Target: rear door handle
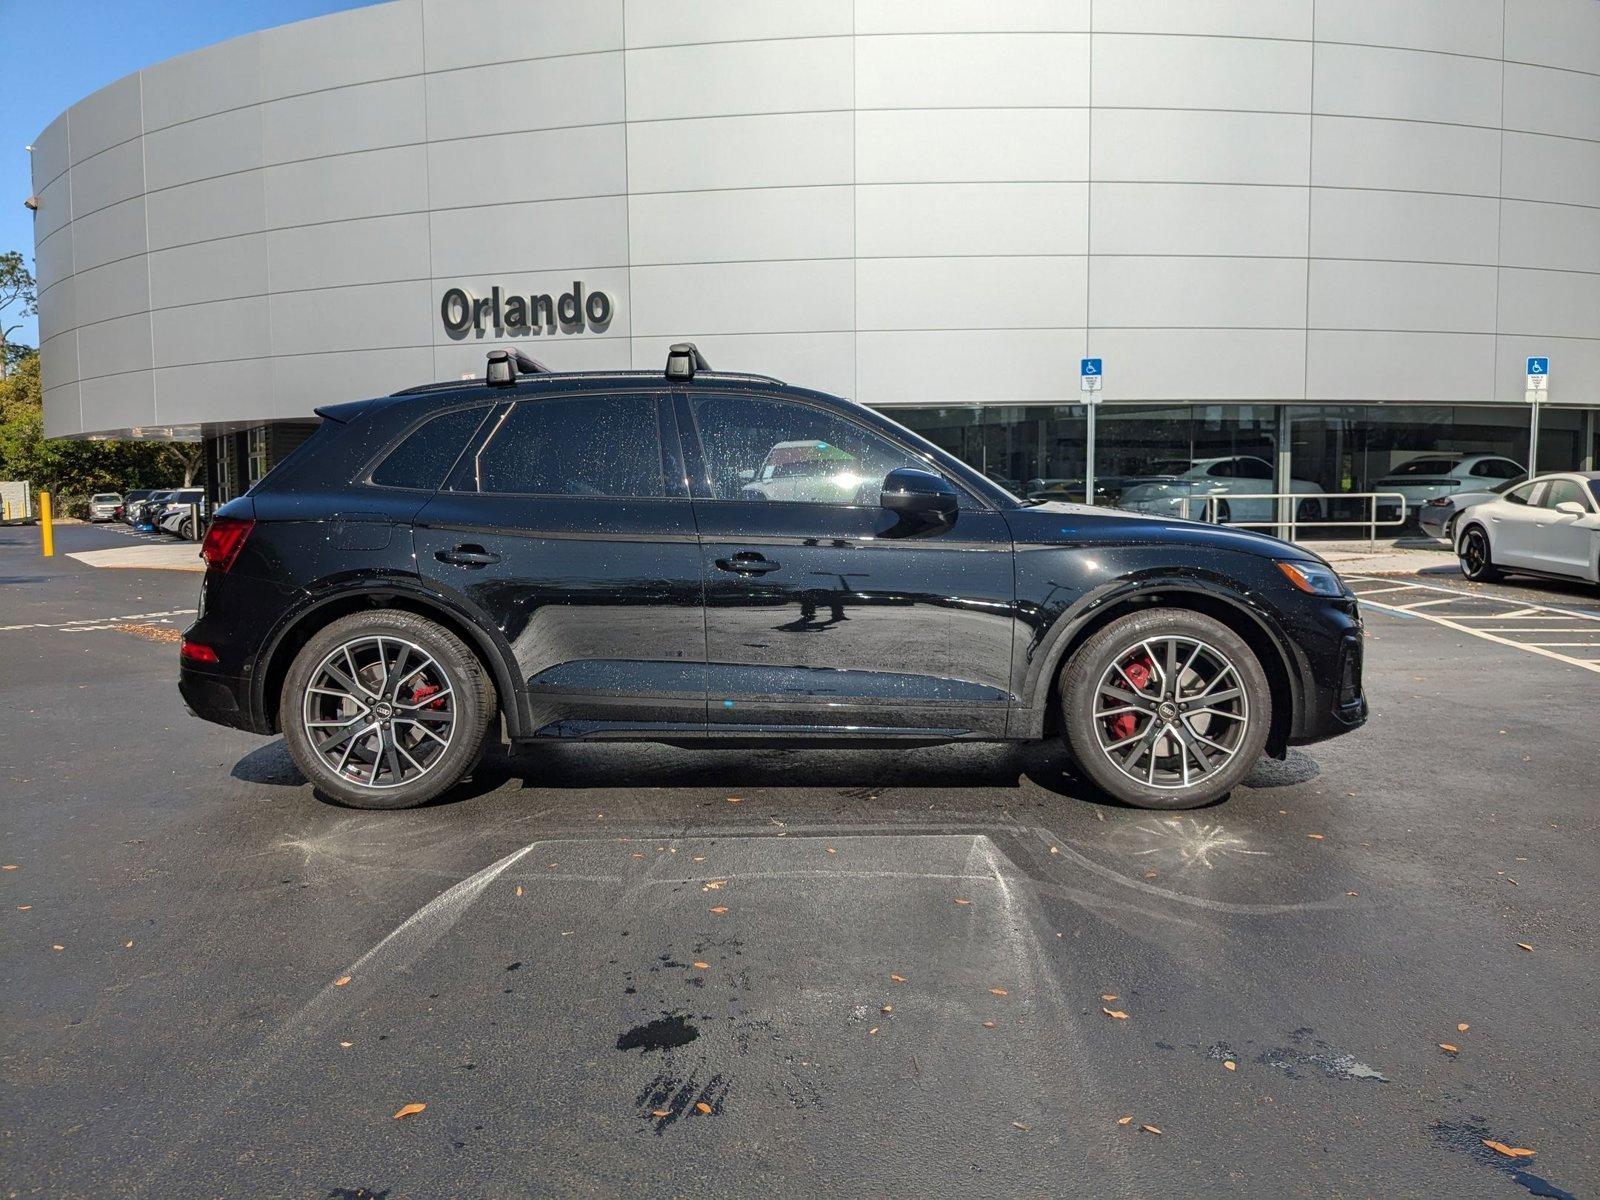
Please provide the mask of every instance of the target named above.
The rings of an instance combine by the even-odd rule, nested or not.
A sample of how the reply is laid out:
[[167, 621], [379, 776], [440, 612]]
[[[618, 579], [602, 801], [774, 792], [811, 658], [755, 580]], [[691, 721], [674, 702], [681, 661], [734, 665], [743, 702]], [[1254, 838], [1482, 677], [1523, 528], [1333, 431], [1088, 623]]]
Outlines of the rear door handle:
[[436, 552], [435, 557], [441, 562], [470, 567], [481, 567], [501, 562], [501, 554], [485, 550], [482, 546], [467, 544]]
[[751, 551], [742, 551], [737, 553], [731, 559], [717, 559], [716, 566], [721, 570], [741, 574], [758, 575], [768, 573], [779, 569], [781, 564], [767, 559], [759, 553]]

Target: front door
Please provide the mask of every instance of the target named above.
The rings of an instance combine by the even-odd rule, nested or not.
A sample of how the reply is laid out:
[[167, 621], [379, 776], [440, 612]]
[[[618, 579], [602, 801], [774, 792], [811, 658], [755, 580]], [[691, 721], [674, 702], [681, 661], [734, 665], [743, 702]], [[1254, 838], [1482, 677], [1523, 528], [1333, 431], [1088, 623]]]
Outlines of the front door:
[[[1600, 519], [1596, 516], [1594, 503], [1588, 488], [1577, 480], [1557, 479], [1549, 483], [1537, 512], [1538, 526], [1536, 545], [1538, 557], [1546, 564], [1544, 569], [1585, 579], [1593, 579], [1597, 543], [1600, 539]], [[1557, 506], [1564, 502], [1576, 503], [1584, 509], [1583, 515], [1558, 511]]]
[[1493, 559], [1501, 566], [1540, 569], [1536, 546], [1540, 512], [1539, 505], [1548, 487], [1545, 481], [1526, 483], [1507, 492], [1498, 503], [1493, 503], [1484, 510], [1490, 523]]
[[704, 732], [704, 630], [701, 561], [668, 398], [646, 394], [588, 394], [520, 399], [494, 412], [442, 488], [415, 519], [419, 572], [498, 627], [512, 651], [526, 694], [528, 729], [540, 735], [589, 738], [624, 735], [645, 728], [697, 738]]
[[902, 521], [879, 504], [882, 478], [897, 466], [936, 470], [914, 450], [826, 405], [725, 392], [691, 392], [679, 403], [680, 425], [697, 431], [688, 445], [707, 591], [708, 731], [712, 737], [784, 732], [795, 737], [994, 737], [1006, 733], [1015, 596], [1010, 532], [1002, 515], [963, 491], [960, 512], [947, 524]]

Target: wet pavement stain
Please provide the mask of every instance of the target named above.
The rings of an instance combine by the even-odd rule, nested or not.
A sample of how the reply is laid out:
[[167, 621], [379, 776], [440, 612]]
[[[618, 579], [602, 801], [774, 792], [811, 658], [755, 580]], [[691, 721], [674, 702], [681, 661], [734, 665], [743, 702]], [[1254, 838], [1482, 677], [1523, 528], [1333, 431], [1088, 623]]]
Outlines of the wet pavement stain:
[[1577, 1200], [1576, 1196], [1518, 1164], [1527, 1160], [1510, 1159], [1498, 1154], [1483, 1144], [1485, 1139], [1505, 1141], [1489, 1132], [1486, 1124], [1480, 1123], [1482, 1118], [1471, 1118], [1474, 1123], [1458, 1122], [1449, 1123], [1435, 1122], [1434, 1136], [1447, 1148], [1470, 1156], [1481, 1165], [1489, 1167], [1509, 1176], [1512, 1180], [1531, 1194], [1544, 1200]]
[[1256, 1057], [1256, 1064], [1277, 1068], [1285, 1072], [1289, 1078], [1299, 1080], [1305, 1077], [1296, 1068], [1313, 1069], [1331, 1078], [1347, 1081], [1389, 1083], [1388, 1077], [1347, 1053], [1336, 1053], [1327, 1042], [1313, 1037], [1313, 1029], [1301, 1028], [1291, 1032], [1289, 1036], [1294, 1045], [1266, 1051]]
[[665, 1013], [659, 1019], [633, 1027], [619, 1036], [616, 1048], [622, 1052], [638, 1049], [645, 1053], [655, 1050], [674, 1049], [688, 1044], [699, 1036], [699, 1028], [688, 1023], [687, 1017], [679, 1013]]

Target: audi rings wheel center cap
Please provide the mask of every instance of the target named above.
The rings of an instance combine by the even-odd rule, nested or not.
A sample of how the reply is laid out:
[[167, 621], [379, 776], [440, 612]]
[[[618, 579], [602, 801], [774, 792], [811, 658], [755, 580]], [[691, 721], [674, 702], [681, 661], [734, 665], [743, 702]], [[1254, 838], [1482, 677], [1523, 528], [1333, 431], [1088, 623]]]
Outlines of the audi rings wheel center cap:
[[393, 706], [387, 702], [380, 702], [374, 706], [373, 711], [374, 715], [380, 720], [388, 721], [394, 714]]
[[1157, 709], [1158, 716], [1165, 722], [1170, 722], [1176, 720], [1178, 713], [1178, 707], [1175, 702], [1169, 700], [1161, 702]]

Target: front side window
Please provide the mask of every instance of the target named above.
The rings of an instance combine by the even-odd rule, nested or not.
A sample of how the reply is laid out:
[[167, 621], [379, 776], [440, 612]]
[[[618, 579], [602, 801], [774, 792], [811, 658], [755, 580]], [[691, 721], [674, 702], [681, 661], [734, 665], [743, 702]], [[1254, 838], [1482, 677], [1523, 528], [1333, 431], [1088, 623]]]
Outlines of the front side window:
[[1558, 479], [1550, 482], [1542, 501], [1542, 507], [1553, 509], [1563, 502], [1574, 502], [1583, 506], [1587, 511], [1590, 507], [1584, 490], [1577, 482], [1567, 479]]
[[861, 506], [878, 506], [885, 476], [899, 467], [932, 470], [926, 461], [840, 415], [799, 403], [744, 396], [715, 394], [691, 397], [691, 404], [705, 459], [706, 482], [714, 499]]
[[646, 395], [626, 396], [598, 395], [519, 400], [494, 423], [483, 445], [456, 474], [455, 488], [490, 493], [561, 497], [661, 497], [666, 495], [655, 398]]
[[424, 422], [391, 451], [371, 475], [372, 482], [381, 486], [432, 490], [437, 489], [490, 410], [486, 405], [440, 414]]

